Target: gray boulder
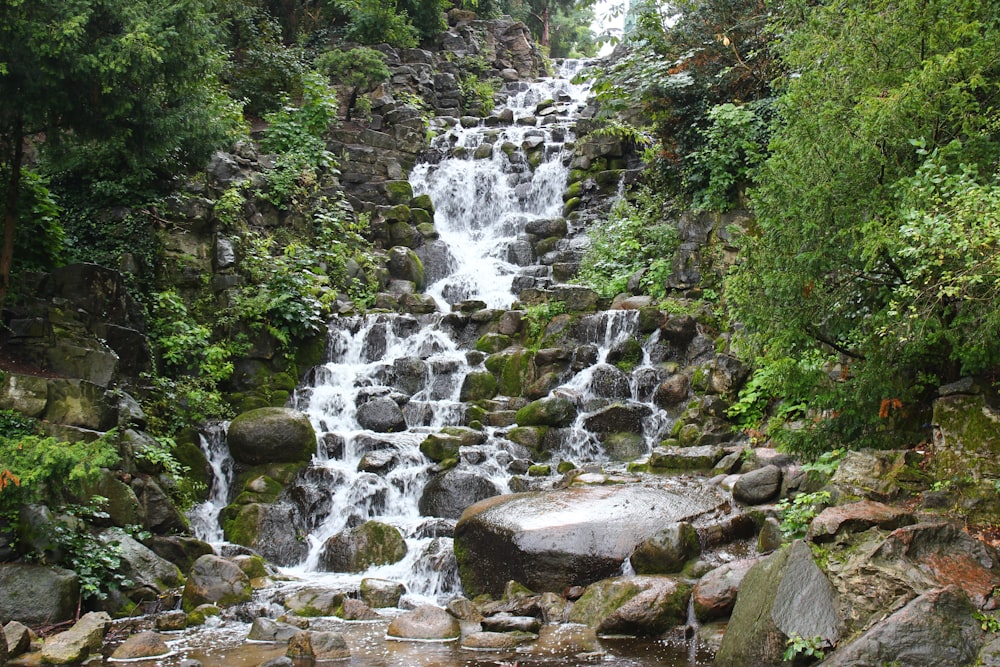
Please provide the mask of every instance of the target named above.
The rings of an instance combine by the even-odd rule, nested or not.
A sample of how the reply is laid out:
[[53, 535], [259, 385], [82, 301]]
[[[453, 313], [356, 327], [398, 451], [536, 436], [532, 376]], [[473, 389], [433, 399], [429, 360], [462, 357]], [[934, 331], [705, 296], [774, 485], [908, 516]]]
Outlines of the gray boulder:
[[501, 491], [493, 482], [482, 475], [465, 469], [455, 468], [435, 475], [426, 485], [419, 500], [418, 507], [421, 515], [445, 518], [458, 519], [467, 507], [481, 500], [498, 495]]
[[744, 559], [725, 564], [707, 573], [698, 581], [692, 593], [694, 611], [698, 620], [705, 622], [728, 617], [732, 613], [742, 581], [746, 574], [755, 563], [756, 559]]
[[361, 427], [375, 432], [384, 433], [400, 432], [406, 429], [406, 423], [404, 414], [396, 402], [388, 397], [380, 397], [369, 400], [358, 407], [356, 418]]
[[57, 624], [74, 618], [80, 593], [79, 580], [75, 573], [61, 568], [14, 563], [2, 563], [0, 567], [0, 623], [5, 624], [13, 620], [32, 626]]
[[91, 612], [86, 614], [67, 631], [50, 637], [45, 641], [41, 653], [41, 659], [43, 663], [59, 665], [73, 664], [81, 662], [89, 656], [100, 653], [106, 633], [111, 624], [111, 617], [106, 612]]
[[98, 537], [106, 544], [117, 544], [121, 554], [120, 573], [133, 582], [133, 591], [142, 591], [155, 597], [171, 588], [180, 586], [184, 580], [180, 571], [176, 566], [162, 558], [127, 534], [121, 528], [110, 528], [103, 531]]
[[430, 605], [425, 605], [396, 617], [390, 624], [386, 632], [387, 638], [403, 640], [437, 640], [437, 641], [458, 639], [461, 633], [459, 622], [444, 609]]
[[365, 578], [361, 580], [360, 589], [361, 598], [370, 608], [388, 608], [397, 606], [401, 597], [407, 591], [402, 583], [387, 580], [371, 578]]
[[31, 632], [28, 627], [16, 621], [9, 621], [3, 628], [2, 635], [8, 658], [16, 657], [28, 651], [31, 643]]
[[734, 499], [745, 504], [752, 505], [764, 503], [775, 498], [780, 490], [782, 477], [782, 470], [774, 465], [769, 465], [742, 475], [735, 483], [732, 491]]
[[216, 555], [204, 555], [197, 560], [189, 575], [183, 594], [183, 602], [185, 609], [192, 609], [204, 603], [210, 603], [221, 607], [248, 601], [251, 596], [251, 586], [248, 576], [234, 563]]
[[589, 386], [592, 393], [598, 397], [610, 399], [623, 400], [631, 398], [631, 387], [628, 375], [616, 367], [609, 364], [600, 364], [593, 369]]
[[324, 587], [325, 588], [305, 588], [286, 595], [283, 601], [285, 607], [291, 611], [302, 616], [333, 616], [341, 607], [346, 595], [345, 591], [339, 591]]
[[233, 457], [238, 462], [250, 465], [290, 462], [307, 462], [316, 450], [316, 434], [307, 416], [300, 412], [286, 408], [268, 407], [248, 411], [235, 418], [230, 425], [227, 436], [229, 447]]
[[293, 625], [279, 622], [265, 617], [258, 617], [253, 620], [247, 636], [247, 640], [270, 642], [287, 642], [296, 634], [301, 630]]
[[549, 396], [532, 402], [517, 411], [515, 419], [518, 426], [548, 426], [561, 427], [570, 426], [577, 416], [577, 408], [570, 399], [562, 396]]
[[782, 656], [789, 638], [795, 636], [810, 638], [818, 637], [828, 645], [835, 645], [841, 634], [842, 621], [838, 613], [836, 594], [828, 579], [814, 562], [811, 551], [804, 541], [796, 541], [791, 545], [758, 562], [747, 573], [743, 579], [730, 622], [716, 657], [717, 664], [735, 665], [776, 666], [783, 664]]
[[604, 434], [625, 432], [639, 434], [643, 433], [643, 420], [651, 414], [651, 409], [644, 404], [632, 403], [625, 404], [617, 403], [606, 407], [586, 417], [584, 424], [587, 430], [599, 434]]
[[640, 543], [675, 522], [689, 520], [724, 504], [725, 498], [712, 488], [697, 495], [676, 493], [662, 488], [630, 485], [626, 486], [575, 486], [565, 489], [500, 496], [482, 501], [468, 508], [455, 527], [455, 549], [464, 591], [473, 596], [481, 593], [500, 594], [508, 581], [515, 580], [536, 591], [562, 592], [567, 586], [584, 585], [618, 574], [624, 561]]
[[142, 518], [142, 525], [149, 530], [160, 533], [185, 531], [188, 527], [187, 521], [170, 499], [168, 495], [154, 478], [147, 476], [138, 476], [132, 481], [131, 488], [138, 502], [138, 508]]
[[323, 548], [319, 558], [319, 565], [322, 570], [333, 572], [362, 572], [372, 566], [395, 563], [401, 560], [407, 554], [407, 547], [401, 532], [396, 527], [375, 521], [368, 521], [360, 526], [337, 534], [329, 538]]
[[957, 585], [930, 591], [918, 597], [887, 618], [879, 622], [859, 637], [845, 646], [839, 648], [822, 664], [832, 667], [866, 667], [871, 665], [898, 664], [910, 667], [945, 667], [974, 664], [983, 642], [983, 635], [975, 616], [976, 608]]

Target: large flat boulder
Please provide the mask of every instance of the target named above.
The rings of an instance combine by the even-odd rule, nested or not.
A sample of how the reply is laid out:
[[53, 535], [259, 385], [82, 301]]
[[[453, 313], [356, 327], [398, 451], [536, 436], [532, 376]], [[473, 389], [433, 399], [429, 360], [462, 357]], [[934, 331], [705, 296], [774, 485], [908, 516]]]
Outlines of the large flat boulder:
[[455, 550], [464, 589], [470, 595], [502, 593], [506, 582], [515, 580], [536, 591], [560, 592], [568, 586], [585, 585], [619, 574], [622, 564], [639, 544], [675, 522], [692, 519], [722, 504], [725, 500], [714, 489], [706, 489], [698, 494], [675, 492], [660, 487], [631, 485], [578, 487], [551, 491], [498, 496], [472, 505], [463, 514], [455, 528]]
[[306, 414], [287, 408], [267, 407], [248, 411], [236, 417], [230, 425], [227, 435], [228, 444], [233, 457], [236, 461], [250, 465], [291, 462], [308, 461], [316, 449], [316, 434]]
[[78, 576], [73, 572], [62, 568], [12, 563], [0, 564], [0, 625], [15, 620], [29, 626], [39, 626], [61, 623], [74, 617], [80, 592]]

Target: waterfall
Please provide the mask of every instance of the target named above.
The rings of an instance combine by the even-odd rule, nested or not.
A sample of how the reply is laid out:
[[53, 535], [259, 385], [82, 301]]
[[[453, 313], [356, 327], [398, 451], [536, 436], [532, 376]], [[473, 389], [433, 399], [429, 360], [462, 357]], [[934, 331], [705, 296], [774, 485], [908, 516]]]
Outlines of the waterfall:
[[[432, 158], [414, 167], [410, 178], [415, 194], [429, 194], [435, 206], [435, 226], [448, 250], [449, 262], [427, 290], [438, 301], [439, 313], [420, 315], [388, 313], [336, 317], [329, 325], [326, 358], [295, 392], [290, 405], [308, 415], [318, 435], [317, 453], [284, 494], [296, 505], [308, 554], [288, 574], [337, 582], [366, 576], [401, 581], [412, 596], [441, 602], [460, 590], [451, 536], [459, 512], [475, 500], [510, 491], [512, 475], [525, 473], [532, 461], [529, 449], [507, 438], [514, 411], [525, 399], [499, 396], [488, 402], [497, 417], [474, 425], [461, 398], [469, 374], [486, 374], [486, 354], [469, 349], [468, 322], [475, 317], [451, 312], [456, 303], [479, 301], [489, 308], [506, 309], [515, 301], [519, 275], [551, 284], [550, 270], [535, 257], [529, 234], [562, 214], [562, 197], [573, 156], [575, 119], [586, 104], [587, 88], [569, 81], [582, 64], [566, 63], [554, 78], [506, 84], [500, 111], [476, 125], [443, 127], [432, 143]], [[570, 428], [551, 429], [551, 461], [608, 462], [603, 443], [588, 427], [588, 419], [614, 401], [642, 418], [645, 450], [664, 436], [670, 420], [648, 404], [657, 378], [657, 333], [642, 333], [637, 311], [610, 311], [577, 317], [573, 336], [580, 365], [565, 373], [554, 393], [573, 397], [581, 415]], [[323, 574], [328, 544], [371, 519], [397, 528], [406, 540], [407, 555], [395, 564], [372, 567], [361, 575]], [[229, 490], [221, 483], [197, 521], [206, 540], [221, 541], [217, 516]], [[420, 449], [427, 437], [455, 438], [457, 453], [448, 465], [434, 464]], [[633, 371], [620, 371], [613, 357], [628, 347]], [[437, 497], [428, 493], [438, 482]]]
[[200, 447], [205, 456], [211, 471], [208, 498], [190, 509], [188, 516], [194, 536], [207, 542], [215, 544], [224, 542], [224, 536], [219, 521], [220, 512], [228, 504], [233, 476], [234, 461], [230, 455], [225, 436], [228, 422], [215, 422], [207, 425], [199, 434]]

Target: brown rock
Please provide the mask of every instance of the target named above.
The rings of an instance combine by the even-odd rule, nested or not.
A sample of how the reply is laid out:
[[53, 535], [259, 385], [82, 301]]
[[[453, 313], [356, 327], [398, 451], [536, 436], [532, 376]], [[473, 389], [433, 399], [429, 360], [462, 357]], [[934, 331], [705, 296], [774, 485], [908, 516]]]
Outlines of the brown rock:
[[814, 518], [809, 528], [808, 537], [817, 542], [829, 541], [841, 531], [858, 532], [875, 526], [887, 530], [893, 530], [915, 522], [912, 513], [874, 501], [865, 500], [858, 502], [826, 508]]
[[165, 656], [171, 652], [161, 635], [150, 631], [145, 631], [131, 636], [124, 642], [116, 648], [111, 657], [117, 660], [130, 660]]

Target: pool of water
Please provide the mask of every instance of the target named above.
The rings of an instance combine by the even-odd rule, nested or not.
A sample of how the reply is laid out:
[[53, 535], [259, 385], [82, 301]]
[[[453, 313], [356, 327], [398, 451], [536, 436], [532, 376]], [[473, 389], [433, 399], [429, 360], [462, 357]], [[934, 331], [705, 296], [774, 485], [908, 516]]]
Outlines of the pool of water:
[[[354, 667], [537, 667], [600, 665], [608, 667], [706, 667], [712, 664], [712, 656], [707, 646], [695, 639], [685, 639], [678, 630], [675, 637], [652, 639], [622, 638], [598, 638], [586, 627], [569, 624], [543, 626], [538, 640], [515, 651], [484, 651], [464, 649], [456, 642], [409, 642], [386, 640], [385, 633], [390, 619], [368, 622], [346, 622], [331, 618], [312, 619], [311, 629], [336, 631], [343, 635], [351, 652], [351, 658], [335, 664]], [[168, 642], [174, 654], [164, 658], [127, 664], [178, 667], [183, 659], [197, 659], [206, 667], [256, 667], [268, 659], [284, 655], [286, 645], [244, 641], [250, 625], [234, 621], [225, 621], [169, 635]]]

